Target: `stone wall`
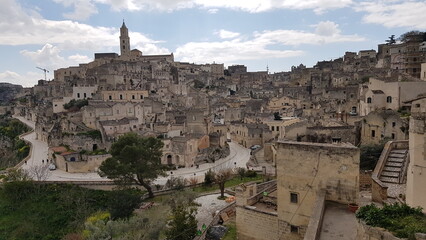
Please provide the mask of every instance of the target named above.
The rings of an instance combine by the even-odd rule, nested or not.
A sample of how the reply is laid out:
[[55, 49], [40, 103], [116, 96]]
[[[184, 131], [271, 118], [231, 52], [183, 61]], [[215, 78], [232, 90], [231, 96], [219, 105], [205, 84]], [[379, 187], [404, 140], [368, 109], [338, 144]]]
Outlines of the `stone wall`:
[[366, 225], [363, 221], [358, 221], [357, 228], [357, 235], [356, 240], [400, 240], [402, 239], [396, 237], [391, 233], [382, 228], [374, 227]]
[[236, 211], [237, 235], [239, 240], [279, 240], [277, 231], [278, 227], [278, 219], [276, 214], [264, 212], [257, 210], [253, 209], [249, 209], [245, 207], [237, 206]]
[[360, 189], [363, 190], [368, 190], [372, 188], [372, 172], [371, 170], [367, 170], [365, 171], [360, 171], [360, 180], [359, 178], [360, 185]]
[[339, 126], [335, 127], [308, 127], [307, 130], [307, 141], [314, 142], [322, 142], [319, 140], [323, 139], [327, 142], [331, 142], [332, 141], [327, 141], [328, 139], [335, 138], [341, 138], [342, 143], [343, 142], [348, 142], [355, 145], [359, 142], [358, 141], [356, 131], [354, 126]]
[[290, 228], [286, 228], [283, 237], [286, 239], [292, 238], [296, 239], [297, 237], [292, 235], [298, 235], [298, 239], [303, 239], [303, 229], [306, 229], [313, 213], [318, 191], [326, 189], [326, 199], [344, 204], [358, 202], [359, 182], [359, 149], [350, 144], [325, 144], [301, 142], [283, 141], [277, 142], [277, 188], [278, 192], [277, 196], [279, 200], [278, 209], [278, 216], [279, 220], [298, 228], [298, 234], [291, 233]]
[[73, 173], [79, 173], [96, 172], [104, 160], [112, 156], [110, 154], [100, 155], [96, 155], [84, 156], [85, 161], [77, 161], [73, 162], [65, 160], [66, 159], [62, 156], [57, 154], [56, 156], [55, 163], [58, 169], [68, 172]]

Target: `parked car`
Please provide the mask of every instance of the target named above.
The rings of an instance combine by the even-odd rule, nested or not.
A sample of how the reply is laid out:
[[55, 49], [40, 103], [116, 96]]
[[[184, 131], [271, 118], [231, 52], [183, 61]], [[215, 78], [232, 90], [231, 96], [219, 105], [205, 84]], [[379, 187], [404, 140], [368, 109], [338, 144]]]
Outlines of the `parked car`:
[[251, 150], [255, 150], [262, 147], [259, 145], [254, 145], [250, 147]]
[[56, 167], [53, 163], [48, 166], [49, 170], [56, 170]]

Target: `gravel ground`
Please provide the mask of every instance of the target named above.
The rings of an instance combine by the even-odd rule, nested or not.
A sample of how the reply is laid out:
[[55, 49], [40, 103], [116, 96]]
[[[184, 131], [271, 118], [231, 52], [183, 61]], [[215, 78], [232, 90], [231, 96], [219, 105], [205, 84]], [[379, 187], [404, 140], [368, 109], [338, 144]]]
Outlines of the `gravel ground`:
[[[210, 195], [206, 195], [198, 198], [194, 201], [201, 205], [198, 209], [197, 213], [196, 218], [198, 222], [198, 229], [202, 229], [201, 228], [203, 224], [209, 225], [213, 218], [213, 213], [215, 213], [230, 204], [231, 203], [228, 203], [224, 200], [218, 200], [217, 197], [221, 195], [219, 194], [214, 194]], [[230, 195], [224, 194], [228, 197]]]

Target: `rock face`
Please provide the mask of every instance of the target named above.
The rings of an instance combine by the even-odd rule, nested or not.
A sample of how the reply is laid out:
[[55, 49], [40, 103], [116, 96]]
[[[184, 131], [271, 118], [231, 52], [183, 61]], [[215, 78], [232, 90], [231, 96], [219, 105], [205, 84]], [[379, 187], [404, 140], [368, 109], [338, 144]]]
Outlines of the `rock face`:
[[20, 85], [16, 85], [8, 83], [0, 83], [0, 105], [6, 104], [8, 103], [15, 98], [16, 95], [23, 91], [23, 87]]

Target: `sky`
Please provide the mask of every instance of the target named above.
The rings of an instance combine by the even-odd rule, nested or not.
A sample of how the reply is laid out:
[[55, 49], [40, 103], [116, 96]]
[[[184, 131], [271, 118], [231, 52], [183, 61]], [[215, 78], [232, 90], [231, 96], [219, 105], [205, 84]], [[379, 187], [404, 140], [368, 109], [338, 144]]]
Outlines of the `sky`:
[[357, 52], [361, 50], [377, 49], [377, 45], [384, 42], [391, 35], [399, 36], [404, 33], [413, 30], [426, 31], [426, 1], [420, 0], [212, 0], [0, 0], [0, 82], [8, 82], [29, 87], [34, 86], [39, 79], [44, 79], [44, 72], [35, 67], [48, 69], [47, 79], [53, 79], [53, 70], [92, 61], [96, 52], [119, 52], [119, 29], [124, 21], [129, 30], [131, 48], [140, 49], [144, 55], [173, 53], [176, 61], [195, 63], [222, 63], [226, 65], [245, 64], [249, 71], [265, 71], [268, 67], [270, 72], [290, 71], [291, 67], [301, 64], [311, 67], [318, 61], [335, 59], [343, 56], [346, 51]]

